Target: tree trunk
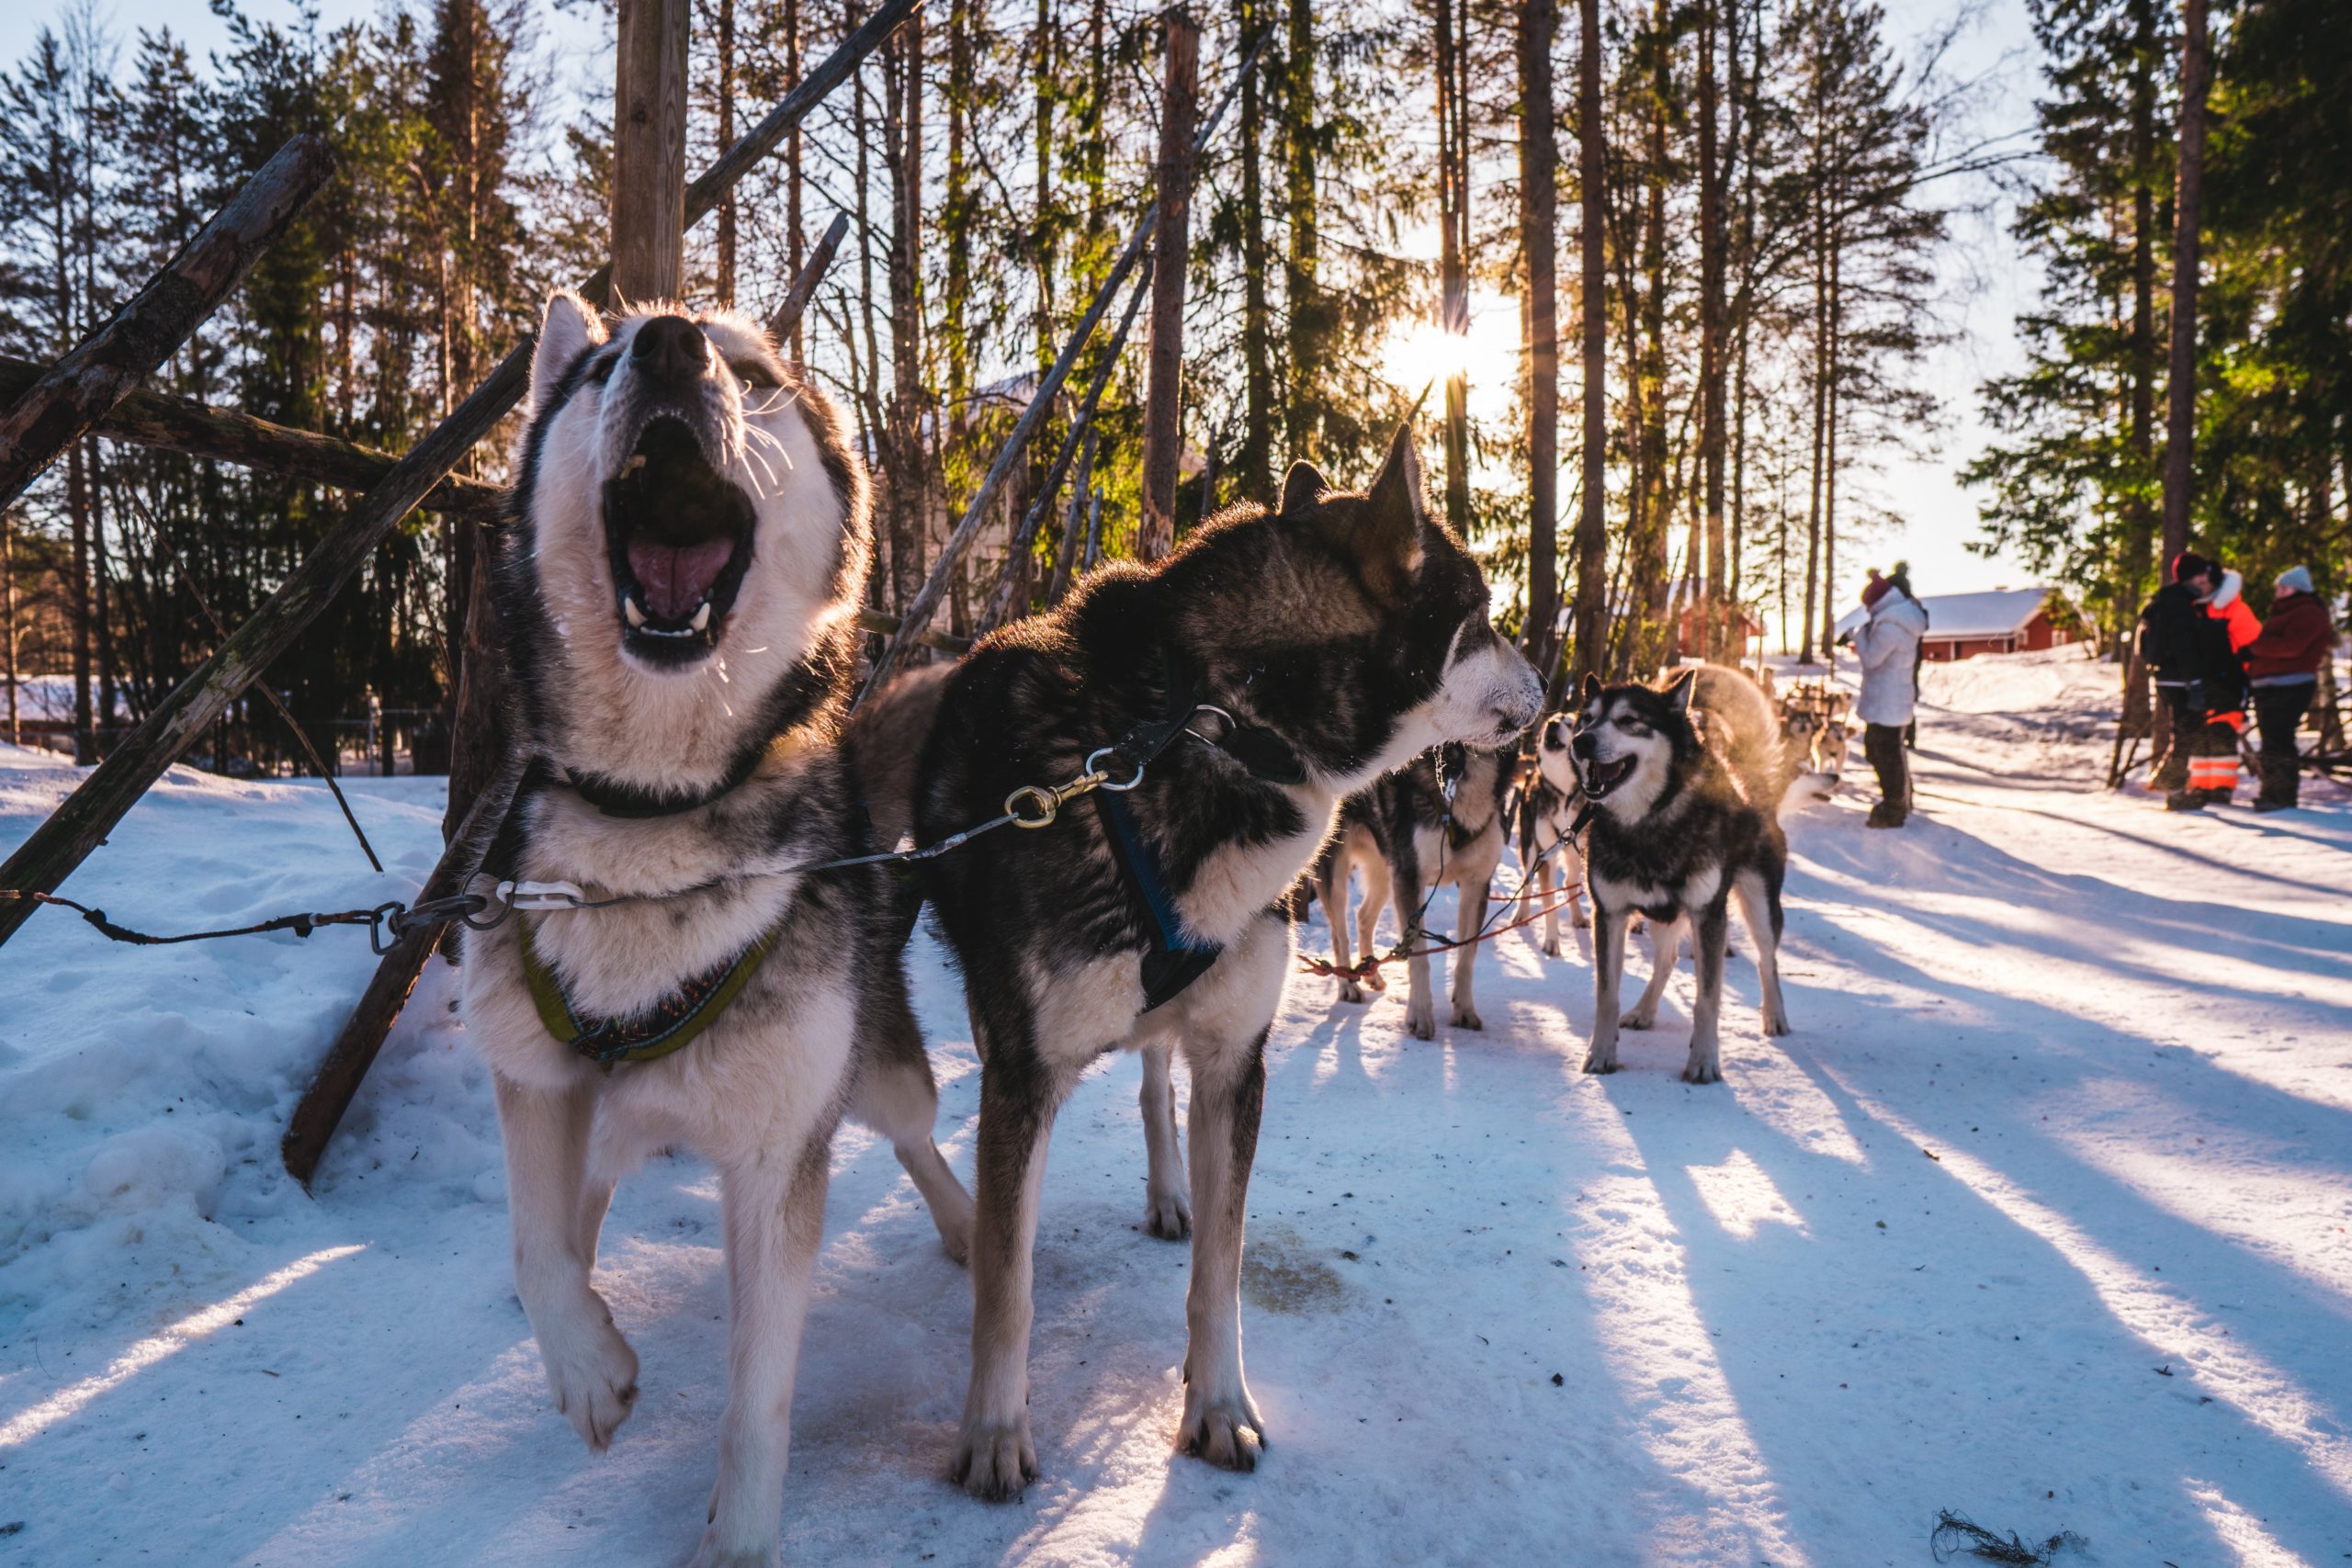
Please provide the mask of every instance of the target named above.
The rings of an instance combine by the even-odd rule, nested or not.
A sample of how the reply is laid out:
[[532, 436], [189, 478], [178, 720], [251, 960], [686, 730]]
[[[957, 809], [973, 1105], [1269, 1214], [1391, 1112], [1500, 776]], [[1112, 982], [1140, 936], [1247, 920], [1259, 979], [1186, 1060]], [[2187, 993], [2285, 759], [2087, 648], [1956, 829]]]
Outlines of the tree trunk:
[[1577, 679], [1601, 671], [1608, 640], [1606, 495], [1606, 319], [1604, 244], [1605, 147], [1602, 116], [1600, 0], [1579, 0], [1578, 130], [1579, 134], [1581, 398], [1580, 513], [1577, 534], [1577, 601], [1574, 629], [1574, 673]]
[[1703, 467], [1705, 556], [1702, 572], [1694, 561], [1693, 575], [1701, 578], [1701, 591], [1693, 598], [1699, 646], [1707, 659], [1721, 660], [1725, 655], [1724, 626], [1728, 602], [1724, 491], [1725, 470], [1725, 366], [1724, 344], [1725, 238], [1723, 208], [1727, 167], [1719, 152], [1717, 61], [1721, 0], [1702, 0], [1699, 28], [1699, 141], [1702, 265], [1701, 442]]
[[688, 0], [618, 0], [613, 164], [612, 287], [617, 301], [625, 305], [678, 298], [683, 290]]
[[901, 27], [886, 59], [885, 150], [889, 162], [892, 220], [888, 276], [892, 349], [891, 447], [888, 466], [892, 609], [902, 615], [923, 586], [928, 541], [927, 467], [922, 447], [922, 327], [920, 288], [921, 256], [922, 17], [920, 11]]
[[1159, 154], [1155, 173], [1158, 204], [1143, 450], [1141, 513], [1136, 539], [1136, 558], [1148, 563], [1163, 557], [1173, 547], [1175, 498], [1182, 448], [1180, 398], [1194, 120], [1197, 113], [1198, 26], [1187, 11], [1176, 6], [1165, 13], [1166, 51]]
[[1555, 540], [1558, 502], [1558, 407], [1556, 149], [1552, 51], [1558, 18], [1555, 0], [1525, 0], [1519, 12], [1521, 232], [1527, 268], [1526, 342], [1530, 452], [1528, 618], [1521, 642], [1538, 670], [1549, 669], [1557, 604]]
[[[716, 0], [717, 85], [716, 129], [718, 152], [723, 152], [734, 139], [736, 62], [735, 0]], [[737, 292], [737, 197], [731, 190], [722, 198], [718, 216], [716, 241], [716, 293], [718, 304], [724, 309], [734, 309]]]
[[[1274, 392], [1271, 336], [1262, 146], [1266, 130], [1261, 84], [1253, 71], [1242, 82], [1239, 107], [1240, 210], [1243, 299], [1244, 423], [1241, 441], [1234, 463], [1234, 479], [1242, 498], [1271, 502], [1273, 493]], [[1248, 41], [1260, 32], [1264, 0], [1234, 0], [1235, 36]], [[1204, 513], [1213, 510], [1214, 484], [1204, 485]]]
[[971, 236], [973, 207], [969, 145], [974, 66], [970, 15], [973, 0], [952, 0], [949, 23], [948, 110], [944, 190], [940, 223], [945, 251], [943, 297], [940, 310], [948, 407], [954, 431], [960, 436], [969, 415], [972, 382], [967, 310], [971, 290]]
[[2202, 183], [2206, 130], [2206, 100], [2210, 79], [2206, 0], [2183, 0], [2183, 32], [2168, 389], [2168, 408], [2163, 505], [2163, 559], [2167, 563], [2187, 548], [2189, 528], [2196, 399], [2197, 322]]
[[[786, 157], [786, 234], [788, 262], [794, 276], [799, 276], [805, 265], [805, 232], [802, 131], [797, 122], [789, 133]], [[782, 14], [784, 34], [786, 81], [796, 87], [800, 78], [802, 33], [801, 0], [784, 0]], [[789, 354], [795, 367], [806, 367], [806, 331], [802, 321], [805, 311], [796, 316], [790, 330]]]
[[1316, 444], [1322, 398], [1325, 328], [1317, 288], [1318, 257], [1314, 14], [1312, 0], [1289, 0], [1283, 107], [1288, 240], [1285, 282], [1286, 333], [1289, 387], [1285, 403], [1285, 446], [1292, 457], [1309, 457]]
[[[1468, 0], [1438, 0], [1435, 8], [1437, 90], [1436, 104], [1440, 126], [1438, 187], [1441, 236], [1441, 330], [1455, 339], [1466, 335], [1468, 324], [1466, 155], [1460, 138], [1467, 118], [1459, 102], [1462, 83], [1461, 36], [1455, 14]], [[1448, 524], [1457, 535], [1466, 536], [1470, 524], [1466, 391], [1466, 371], [1456, 366], [1446, 375], [1444, 439], [1446, 457], [1445, 508]]]

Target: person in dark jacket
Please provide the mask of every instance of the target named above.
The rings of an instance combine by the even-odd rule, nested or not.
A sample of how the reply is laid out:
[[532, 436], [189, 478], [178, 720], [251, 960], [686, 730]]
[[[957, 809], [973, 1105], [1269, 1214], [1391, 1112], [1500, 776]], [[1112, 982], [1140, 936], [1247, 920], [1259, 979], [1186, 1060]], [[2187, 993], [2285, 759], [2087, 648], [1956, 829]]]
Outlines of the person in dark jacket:
[[2244, 724], [2245, 674], [2233, 645], [2251, 636], [2250, 615], [2238, 601], [2237, 574], [2194, 552], [2184, 552], [2172, 562], [2171, 581], [2153, 597], [2141, 616], [2139, 649], [2171, 715], [2172, 745], [2158, 767], [2154, 781], [2171, 810], [2195, 810], [2230, 798], [2221, 781], [2234, 776], [2237, 736]]
[[2265, 812], [2293, 808], [2298, 805], [2301, 762], [2296, 737], [2314, 696], [2319, 669], [2334, 646], [2335, 631], [2324, 603], [2315, 594], [2308, 569], [2298, 566], [2278, 576], [2270, 615], [2258, 634], [2242, 651], [2260, 734], [2261, 792], [2254, 808]]

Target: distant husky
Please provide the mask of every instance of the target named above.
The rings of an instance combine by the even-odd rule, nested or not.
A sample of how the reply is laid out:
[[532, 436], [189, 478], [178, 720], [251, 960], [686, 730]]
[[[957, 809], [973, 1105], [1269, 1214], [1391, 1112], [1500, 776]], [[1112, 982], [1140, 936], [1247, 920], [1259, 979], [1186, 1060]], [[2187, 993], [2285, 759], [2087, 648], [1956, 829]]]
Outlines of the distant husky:
[[663, 1144], [690, 1144], [718, 1168], [730, 1300], [729, 1395], [699, 1564], [770, 1563], [777, 1548], [797, 1349], [821, 1228], [832, 1133], [846, 1114], [885, 1134], [924, 1196], [950, 1254], [967, 1253], [971, 1205], [931, 1140], [936, 1098], [890, 925], [888, 874], [874, 867], [787, 875], [774, 869], [856, 855], [870, 847], [835, 740], [853, 674], [869, 546], [866, 481], [828, 400], [782, 367], [765, 333], [737, 315], [639, 310], [610, 329], [576, 297], [551, 299], [536, 351], [510, 527], [500, 530], [494, 587], [530, 769], [491, 859], [493, 875], [575, 884], [591, 898], [641, 897], [609, 908], [520, 915], [468, 937], [460, 983], [464, 1020], [492, 1067], [508, 1168], [517, 1291], [540, 1348], [555, 1402], [594, 1450], [605, 1450], [637, 1398], [638, 1362], [590, 1278], [616, 1172]]
[[1825, 780], [1833, 790], [1842, 775], [1849, 733], [1849, 694], [1835, 688], [1801, 686], [1780, 700], [1782, 730], [1790, 759], [1803, 772]]
[[[1351, 868], [1363, 872], [1366, 892], [1356, 920], [1359, 954], [1371, 956], [1381, 906], [1393, 894], [1401, 940], [1408, 948], [1408, 1029], [1417, 1039], [1435, 1038], [1434, 998], [1420, 919], [1436, 890], [1451, 884], [1457, 891], [1457, 942], [1467, 943], [1485, 924], [1492, 881], [1505, 844], [1503, 808], [1516, 761], [1516, 745], [1498, 750], [1448, 747], [1420, 756], [1343, 802], [1337, 832], [1317, 863], [1315, 879], [1339, 967], [1349, 967], [1349, 888]], [[1456, 1028], [1482, 1030], [1472, 990], [1476, 945], [1452, 950], [1452, 1023]], [[1343, 976], [1338, 983], [1342, 1000], [1363, 1002], [1365, 988], [1385, 989], [1376, 971], [1362, 985]]]
[[[1582, 859], [1571, 832], [1585, 803], [1570, 750], [1574, 720], [1569, 714], [1553, 714], [1538, 727], [1534, 771], [1521, 792], [1520, 816], [1520, 852], [1522, 867], [1533, 867], [1534, 893], [1544, 910], [1542, 952], [1551, 957], [1562, 956], [1558, 905], [1554, 889], [1581, 891], [1584, 876]], [[1572, 922], [1578, 930], [1590, 925], [1587, 898], [1577, 897], [1570, 906]]]
[[1582, 787], [1595, 807], [1586, 846], [1587, 886], [1595, 907], [1596, 1016], [1585, 1071], [1608, 1073], [1618, 1068], [1618, 1030], [1641, 1021], [1619, 1011], [1625, 932], [1633, 913], [1641, 912], [1659, 927], [1659, 973], [1671, 968], [1675, 939], [1665, 928], [1688, 919], [1695, 931], [1698, 996], [1685, 1079], [1702, 1084], [1719, 1080], [1719, 1023], [1729, 899], [1736, 893], [1756, 949], [1766, 1033], [1789, 1032], [1776, 962], [1786, 860], [1785, 840], [1770, 809], [1753, 801], [1742, 780], [1770, 780], [1769, 764], [1754, 759], [1737, 769], [1702, 740], [1690, 712], [1699, 672], [1684, 671], [1661, 689], [1637, 684], [1605, 686], [1589, 674], [1582, 688], [1572, 749]]
[[1069, 780], [1090, 762], [1123, 784], [1135, 767], [1116, 742], [1172, 722], [1185, 725], [1131, 789], [1073, 800], [1043, 829], [996, 833], [925, 864], [923, 885], [960, 964], [983, 1067], [973, 1263], [973, 1375], [951, 1472], [977, 1497], [1008, 1499], [1038, 1472], [1029, 1423], [1028, 1340], [1034, 1316], [1032, 1259], [1051, 1122], [1087, 1064], [1105, 1051], [1175, 1042], [1190, 1064], [1190, 1185], [1193, 1227], [1181, 1448], [1227, 1468], [1254, 1468], [1264, 1427], [1244, 1379], [1238, 1309], [1243, 1222], [1265, 1083], [1263, 1048], [1292, 960], [1290, 924], [1279, 906], [1327, 840], [1339, 801], [1420, 751], [1447, 740], [1493, 747], [1524, 729], [1541, 699], [1537, 678], [1488, 622], [1487, 584], [1463, 543], [1428, 515], [1411, 433], [1401, 429], [1367, 495], [1336, 493], [1309, 465], [1292, 468], [1277, 511], [1238, 507], [1203, 525], [1158, 566], [1110, 565], [1089, 577], [1053, 613], [993, 632], [950, 675], [918, 776], [915, 835], [926, 844], [1000, 813], [1021, 786]]

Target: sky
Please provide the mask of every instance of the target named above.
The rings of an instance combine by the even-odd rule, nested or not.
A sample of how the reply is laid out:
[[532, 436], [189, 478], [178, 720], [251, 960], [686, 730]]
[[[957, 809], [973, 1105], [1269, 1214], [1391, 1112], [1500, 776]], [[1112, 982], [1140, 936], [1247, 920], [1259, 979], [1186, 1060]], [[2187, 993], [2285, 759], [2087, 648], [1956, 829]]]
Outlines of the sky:
[[[1990, 437], [1977, 416], [1976, 389], [1986, 378], [2017, 368], [2023, 362], [2013, 323], [2035, 294], [2036, 272], [2007, 239], [2008, 205], [1986, 175], [1954, 180], [1938, 197], [1966, 209], [1954, 218], [1952, 239], [1940, 258], [1944, 313], [1954, 337], [1927, 362], [1923, 381], [1943, 402], [1945, 426], [1929, 436], [1933, 451], [1876, 453], [1880, 472], [1851, 480], [1894, 518], [1892, 526], [1843, 548], [1834, 598], [1841, 604], [1858, 594], [1868, 569], [1907, 558], [1922, 593], [1966, 592], [2032, 581], [2031, 573], [2015, 558], [1978, 557], [1965, 547], [1980, 536], [1975, 499], [1954, 476]], [[1979, 138], [2030, 128], [2038, 62], [2023, 0], [1977, 0], [1972, 25], [1959, 37], [1946, 62], [1951, 74], [1981, 82], [1973, 129]], [[1473, 399], [1507, 400], [1519, 329], [1516, 302], [1498, 295], [1474, 304], [1471, 362], [1498, 367], [1481, 378], [1474, 370]], [[225, 28], [206, 7], [187, 0], [100, 0], [101, 12], [126, 39], [141, 28], [168, 25], [203, 53], [225, 40]], [[1898, 55], [1909, 55], [1943, 25], [1962, 0], [1895, 0], [1887, 12]], [[19, 60], [57, 7], [32, 0], [0, 6], [0, 59]], [[594, 80], [583, 52], [594, 30], [542, 1], [542, 26], [567, 47], [561, 73], [573, 80]], [[327, 27], [379, 9], [385, 0], [312, 0]], [[294, 0], [248, 0], [254, 16], [293, 17]]]

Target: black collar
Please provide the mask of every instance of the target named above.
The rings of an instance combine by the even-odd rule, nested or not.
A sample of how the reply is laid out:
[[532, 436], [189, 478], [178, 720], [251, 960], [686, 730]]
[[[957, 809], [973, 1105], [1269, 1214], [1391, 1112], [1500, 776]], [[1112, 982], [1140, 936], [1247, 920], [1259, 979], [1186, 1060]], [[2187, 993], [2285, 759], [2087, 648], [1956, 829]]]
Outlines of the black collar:
[[745, 783], [769, 751], [767, 743], [747, 749], [718, 782], [702, 790], [684, 792], [650, 790], [590, 773], [568, 771], [561, 779], [604, 815], [616, 818], [641, 819], [678, 815], [715, 803]]

